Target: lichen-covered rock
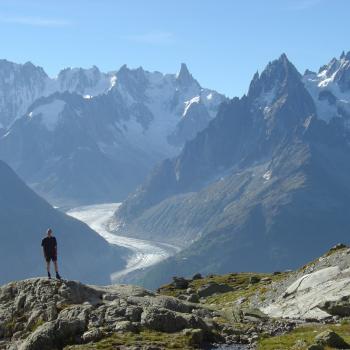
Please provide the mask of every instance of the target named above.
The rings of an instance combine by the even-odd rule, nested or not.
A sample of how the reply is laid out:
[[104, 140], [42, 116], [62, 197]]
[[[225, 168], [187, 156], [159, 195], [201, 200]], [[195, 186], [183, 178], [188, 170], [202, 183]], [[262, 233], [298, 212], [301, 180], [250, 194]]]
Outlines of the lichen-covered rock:
[[325, 346], [337, 349], [350, 349], [350, 345], [349, 344], [345, 342], [345, 340], [332, 330], [328, 330], [323, 332], [316, 336], [315, 340], [317, 345]]
[[350, 316], [350, 295], [346, 295], [337, 300], [329, 300], [321, 302], [318, 306], [318, 308], [326, 312], [331, 315], [335, 316], [346, 317]]
[[103, 333], [99, 328], [95, 328], [85, 332], [82, 336], [82, 341], [85, 343], [94, 342], [98, 341], [103, 338]]
[[134, 332], [138, 331], [140, 327], [139, 326], [137, 323], [135, 323], [125, 320], [127, 321], [123, 321], [117, 322], [115, 325], [115, 329], [113, 329], [117, 332]]
[[202, 329], [184, 329], [182, 333], [190, 338], [190, 344], [197, 347], [202, 345], [204, 341], [204, 333]]
[[200, 299], [198, 294], [197, 293], [194, 293], [190, 294], [189, 297], [188, 295], [186, 299], [188, 302], [195, 303], [199, 303], [199, 299]]
[[[350, 268], [347, 266], [341, 266], [335, 265], [320, 268], [315, 271], [303, 274], [287, 287], [278, 297], [266, 306], [261, 308], [263, 312], [272, 317], [281, 317], [307, 320], [310, 319], [316, 319], [320, 320], [329, 318], [333, 315], [346, 316], [350, 309], [348, 301], [350, 297]], [[278, 291], [278, 287], [273, 287]], [[343, 252], [337, 250], [338, 253]]]
[[49, 350], [60, 349], [65, 345], [75, 343], [76, 337], [80, 335], [84, 332], [85, 328], [85, 322], [76, 318], [75, 320], [59, 320], [47, 322], [41, 326], [29, 336], [19, 348], [19, 350]]
[[261, 278], [258, 276], [253, 275], [253, 276], [250, 277], [249, 282], [251, 284], [255, 284], [260, 282]]
[[125, 316], [129, 321], [134, 322], [140, 322], [141, 320], [141, 315], [143, 311], [142, 307], [131, 305], [127, 307], [125, 311]]
[[203, 278], [201, 274], [199, 273], [195, 273], [197, 274], [193, 275], [192, 280], [198, 280]]
[[[176, 332], [188, 328], [201, 329], [207, 334], [208, 326], [200, 316], [201, 307], [196, 305], [185, 302], [173, 297], [159, 295], [139, 287], [123, 285], [101, 286], [89, 286], [73, 281], [62, 281], [34, 278], [5, 285], [0, 288], [0, 337], [1, 349], [12, 350], [58, 350], [67, 345], [84, 344], [97, 341], [105, 336], [118, 332], [139, 332], [142, 324], [143, 329], [155, 330], [163, 332]], [[207, 315], [206, 310], [202, 313]]]
[[310, 345], [307, 349], [308, 350], [324, 350], [324, 346], [323, 346], [319, 344], [314, 344]]
[[168, 332], [170, 333], [180, 331], [188, 327], [188, 321], [181, 315], [175, 312], [162, 308], [149, 307], [142, 313], [141, 320], [141, 325], [142, 325], [153, 330], [164, 332]]
[[232, 291], [232, 287], [231, 287], [226, 284], [219, 284], [215, 282], [211, 282], [200, 287], [197, 292], [200, 298], [201, 297], [207, 297], [217, 293], [225, 293], [231, 291]]
[[177, 289], [187, 289], [189, 284], [189, 281], [183, 277], [178, 277], [174, 276], [173, 279], [173, 283], [172, 281], [173, 286]]

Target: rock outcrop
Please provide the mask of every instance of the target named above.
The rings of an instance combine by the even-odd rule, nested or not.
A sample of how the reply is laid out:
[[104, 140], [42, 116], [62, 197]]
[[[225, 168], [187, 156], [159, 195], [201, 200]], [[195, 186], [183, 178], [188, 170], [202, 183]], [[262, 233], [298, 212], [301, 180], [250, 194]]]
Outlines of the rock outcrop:
[[215, 339], [214, 334], [215, 325], [212, 320], [212, 313], [197, 304], [186, 303], [174, 297], [160, 295], [136, 286], [120, 285], [114, 285], [103, 287], [86, 285], [73, 281], [60, 281], [35, 278], [3, 285], [0, 289], [0, 349], [23, 350], [44, 350], [63, 349], [65, 346], [95, 342], [119, 332], [125, 332], [135, 333], [145, 330], [167, 333], [183, 332], [185, 337], [202, 341], [211, 341]]
[[341, 317], [350, 316], [350, 249], [343, 244], [332, 249], [325, 255], [296, 272], [291, 274], [291, 276], [277, 285], [275, 287], [278, 294], [267, 298], [272, 301], [277, 296], [276, 300], [263, 307], [262, 311], [272, 317], [277, 317], [308, 320], [322, 320], [331, 318], [332, 316]]

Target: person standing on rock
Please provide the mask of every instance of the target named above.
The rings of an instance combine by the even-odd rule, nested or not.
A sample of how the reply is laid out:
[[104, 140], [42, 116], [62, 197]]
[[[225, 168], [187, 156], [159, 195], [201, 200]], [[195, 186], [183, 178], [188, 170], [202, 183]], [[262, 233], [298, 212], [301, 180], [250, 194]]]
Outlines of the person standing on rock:
[[61, 277], [58, 272], [57, 255], [57, 242], [56, 238], [52, 235], [52, 229], [48, 229], [47, 232], [47, 237], [45, 237], [42, 241], [41, 246], [43, 247], [43, 251], [44, 255], [47, 265], [47, 270], [48, 278], [51, 279], [50, 268], [50, 263], [51, 259], [53, 261], [57, 279], [61, 279]]

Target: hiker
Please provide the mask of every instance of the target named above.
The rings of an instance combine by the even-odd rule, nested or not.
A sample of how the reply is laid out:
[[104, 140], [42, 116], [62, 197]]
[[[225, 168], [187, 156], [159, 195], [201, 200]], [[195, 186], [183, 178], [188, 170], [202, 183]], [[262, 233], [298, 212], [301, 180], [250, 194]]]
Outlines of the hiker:
[[42, 241], [41, 246], [43, 247], [43, 251], [44, 255], [47, 265], [47, 270], [48, 278], [51, 279], [50, 268], [50, 263], [51, 259], [53, 261], [57, 279], [61, 279], [61, 277], [58, 272], [57, 257], [57, 243], [56, 239], [52, 234], [52, 229], [48, 229], [47, 232], [47, 237], [45, 237]]

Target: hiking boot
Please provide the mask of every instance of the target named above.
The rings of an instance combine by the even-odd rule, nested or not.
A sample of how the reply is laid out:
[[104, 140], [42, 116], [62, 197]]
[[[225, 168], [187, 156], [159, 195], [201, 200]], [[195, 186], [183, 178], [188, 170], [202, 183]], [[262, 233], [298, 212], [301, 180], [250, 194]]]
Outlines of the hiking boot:
[[48, 279], [51, 279], [51, 275], [49, 271], [47, 274], [48, 275]]
[[56, 279], [62, 280], [61, 279], [61, 277], [57, 271], [56, 273]]

